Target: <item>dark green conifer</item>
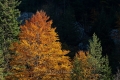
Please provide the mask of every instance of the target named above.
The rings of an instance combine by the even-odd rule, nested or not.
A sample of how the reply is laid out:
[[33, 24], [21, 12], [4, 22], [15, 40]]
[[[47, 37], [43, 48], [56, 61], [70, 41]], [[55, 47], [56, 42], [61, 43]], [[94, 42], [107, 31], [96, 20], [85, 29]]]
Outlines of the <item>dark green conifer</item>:
[[8, 57], [9, 49], [8, 49], [11, 42], [15, 41], [16, 39], [17, 41], [17, 37], [19, 32], [19, 22], [17, 20], [18, 16], [19, 18], [20, 12], [18, 9], [15, 8], [21, 3], [17, 0], [0, 0], [0, 59], [1, 57], [0, 62], [0, 80], [4, 80], [4, 78], [5, 74], [2, 73], [6, 73], [8, 68]]

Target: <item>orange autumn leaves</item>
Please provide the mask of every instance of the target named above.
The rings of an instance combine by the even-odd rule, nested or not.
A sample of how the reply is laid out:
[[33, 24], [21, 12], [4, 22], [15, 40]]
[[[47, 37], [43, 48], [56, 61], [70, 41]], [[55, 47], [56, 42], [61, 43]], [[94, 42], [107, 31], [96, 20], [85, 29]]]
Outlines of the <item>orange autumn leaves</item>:
[[88, 62], [89, 58], [89, 53], [88, 52], [80, 51], [79, 51], [74, 58], [72, 71], [73, 71], [71, 78], [72, 76], [72, 80], [94, 80], [90, 77], [92, 77], [92, 73], [91, 70], [92, 72], [92, 67], [90, 63]]
[[[91, 70], [92, 68], [88, 62], [88, 55], [87, 57], [88, 53], [88, 52], [79, 51], [77, 55], [76, 56], [78, 59], [80, 63], [81, 67], [80, 67], [82, 71], [81, 70], [81, 74], [83, 74], [84, 79], [87, 78], [85, 79], [90, 79]], [[81, 80], [82, 80], [82, 79], [81, 78]]]
[[70, 60], [69, 57], [65, 56], [63, 56], [69, 52], [67, 51], [63, 51], [61, 50], [61, 46], [60, 42], [58, 42], [59, 39], [57, 33], [55, 32], [55, 28], [51, 28], [52, 21], [48, 19], [50, 18], [46, 16], [45, 12], [41, 11], [36, 11], [38, 12], [34, 15], [32, 17], [30, 20], [26, 21], [26, 24], [20, 26], [21, 31], [19, 35], [19, 42], [16, 42], [11, 45], [10, 49], [12, 52], [13, 50], [15, 54], [13, 55], [10, 63], [11, 68], [10, 73], [11, 71], [11, 75], [7, 76], [7, 79], [12, 79], [12, 80], [16, 79], [23, 80], [38, 80], [43, 79], [41, 80], [50, 79], [59, 79], [57, 78], [65, 79], [69, 78], [70, 74], [65, 74], [65, 72], [71, 73], [70, 72], [71, 68], [71, 64], [69, 60]]

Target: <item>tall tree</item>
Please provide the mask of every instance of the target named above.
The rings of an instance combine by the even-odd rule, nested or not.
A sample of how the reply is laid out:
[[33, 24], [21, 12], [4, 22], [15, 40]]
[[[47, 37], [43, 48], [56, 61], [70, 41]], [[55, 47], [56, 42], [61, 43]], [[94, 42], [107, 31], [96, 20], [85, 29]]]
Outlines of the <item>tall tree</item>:
[[20, 41], [12, 44], [10, 49], [15, 52], [10, 63], [11, 67], [12, 67], [10, 71], [12, 74], [6, 78], [9, 79], [20, 79], [33, 80], [38, 80], [42, 79], [43, 80], [50, 79], [54, 80], [55, 79], [69, 79], [70, 73], [71, 65], [69, 57], [65, 56], [68, 52], [69, 51], [62, 51], [61, 48], [61, 44], [59, 41], [59, 39], [57, 34], [55, 31], [56, 28], [51, 28], [52, 22], [52, 20], [49, 20], [49, 18], [44, 11], [37, 11], [35, 15], [33, 15], [31, 19], [27, 21], [26, 21], [25, 25], [21, 25], [20, 27], [21, 31], [19, 35]]
[[[3, 69], [7, 68], [7, 61], [8, 63], [7, 59], [8, 61], [7, 57], [8, 57], [7, 55], [9, 52], [8, 48], [11, 42], [17, 39], [17, 38], [19, 31], [19, 22], [17, 20], [18, 16], [19, 18], [20, 11], [17, 9], [15, 8], [21, 3], [17, 0], [0, 0], [0, 58], [2, 58], [2, 60], [0, 60], [1, 69], [2, 67]], [[4, 64], [4, 65], [1, 64], [5, 63]]]
[[92, 65], [93, 69], [92, 73], [93, 72], [92, 74], [97, 74], [98, 75], [98, 79], [109, 80], [113, 79], [112, 78], [111, 73], [111, 68], [109, 67], [109, 63], [107, 55], [106, 57], [104, 57], [102, 56], [102, 52], [101, 41], [100, 43], [99, 38], [97, 38], [96, 34], [93, 34], [93, 39], [89, 41], [90, 45], [89, 51], [90, 55], [89, 54], [90, 58], [89, 56], [89, 63]]

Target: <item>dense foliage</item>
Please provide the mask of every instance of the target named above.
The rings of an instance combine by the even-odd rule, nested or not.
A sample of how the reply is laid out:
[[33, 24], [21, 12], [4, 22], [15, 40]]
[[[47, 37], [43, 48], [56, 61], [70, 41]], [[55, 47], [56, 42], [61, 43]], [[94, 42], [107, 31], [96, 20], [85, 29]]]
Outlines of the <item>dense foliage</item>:
[[83, 51], [79, 51], [74, 58], [73, 63], [73, 67], [72, 72], [73, 72], [71, 76], [72, 80], [113, 80], [113, 75], [112, 77], [111, 69], [109, 65], [108, 57], [107, 56], [105, 57], [102, 56], [102, 49], [101, 44], [99, 40], [95, 34], [93, 34], [93, 37], [91, 41], [90, 39], [89, 51], [85, 52]]
[[[14, 41], [18, 39], [17, 38], [19, 31], [19, 23], [21, 23], [17, 21], [18, 16], [19, 18], [20, 12], [17, 8], [16, 10], [17, 5], [18, 7], [20, 3], [18, 0], [1, 0], [0, 3], [0, 66], [1, 64], [0, 69], [0, 73], [1, 71], [0, 75], [0, 79], [3, 80], [5, 79], [3, 78], [6, 74], [8, 69], [9, 69], [8, 65], [9, 59], [8, 60], [9, 54], [10, 53], [8, 47], [9, 49], [10, 44]], [[4, 74], [1, 74], [2, 73]]]
[[89, 52], [90, 56], [89, 54], [90, 59], [89, 57], [89, 62], [92, 66], [93, 70], [92, 68], [92, 71], [95, 76], [97, 74], [98, 76], [98, 78], [94, 77], [96, 78], [96, 80], [100, 79], [105, 80], [111, 80], [112, 79], [111, 72], [111, 68], [109, 66], [108, 56], [102, 56], [102, 50], [101, 43], [95, 34], [93, 34], [93, 39], [91, 40], [89, 40], [90, 45]]
[[[74, 58], [73, 63], [73, 67], [72, 71], [73, 73], [71, 75], [71, 79], [74, 80], [89, 80], [87, 79], [92, 80], [93, 75], [92, 72], [92, 67], [90, 63], [88, 62], [89, 56], [88, 58], [89, 53], [88, 52], [80, 51], [79, 51]], [[94, 76], [95, 76], [95, 75], [94, 74]]]
[[41, 80], [50, 79], [65, 79], [69, 78], [69, 74], [65, 74], [66, 72], [70, 73], [71, 65], [70, 60], [69, 62], [69, 57], [65, 56], [64, 55], [68, 53], [67, 51], [63, 51], [61, 50], [61, 46], [60, 42], [57, 41], [59, 40], [58, 36], [55, 31], [55, 28], [51, 28], [52, 21], [48, 19], [50, 18], [44, 13], [46, 12], [40, 11], [41, 12], [36, 11], [38, 12], [34, 15], [32, 17], [30, 20], [26, 21], [25, 25], [20, 26], [21, 31], [19, 35], [20, 41], [18, 42], [13, 43], [11, 47], [10, 46], [10, 50], [14, 51], [16, 53], [12, 56], [12, 60], [10, 62], [11, 69], [10, 71], [12, 74], [6, 78], [9, 79], [17, 79], [38, 80], [43, 79]]

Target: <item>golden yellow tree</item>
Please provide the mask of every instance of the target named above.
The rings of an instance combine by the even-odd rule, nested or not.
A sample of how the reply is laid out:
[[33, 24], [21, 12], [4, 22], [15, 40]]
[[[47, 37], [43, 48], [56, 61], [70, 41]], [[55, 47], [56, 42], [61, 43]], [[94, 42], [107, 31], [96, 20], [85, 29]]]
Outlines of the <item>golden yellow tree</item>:
[[49, 20], [49, 18], [44, 11], [37, 11], [35, 15], [31, 16], [33, 17], [27, 21], [26, 22], [25, 24], [20, 26], [21, 31], [19, 35], [20, 42], [15, 42], [12, 44], [11, 45], [10, 50], [14, 52], [13, 56], [12, 56], [10, 64], [11, 68], [10, 73], [11, 71], [11, 75], [7, 76], [6, 80], [7, 79], [12, 80], [17, 80], [15, 79], [22, 80], [51, 80], [62, 79], [69, 80], [70, 78], [71, 63], [69, 57], [65, 56], [68, 52], [69, 51], [62, 51], [61, 48], [61, 44], [59, 41], [58, 35], [55, 31], [55, 28], [51, 28], [52, 22], [52, 20]]
[[[79, 51], [78, 52], [74, 58], [73, 65], [72, 73], [73, 72], [71, 75], [72, 80], [97, 80], [97, 77], [99, 76], [95, 75], [93, 75], [92, 71], [93, 69], [91, 65], [88, 60], [89, 60], [89, 52]], [[95, 78], [92, 77], [94, 76]]]

